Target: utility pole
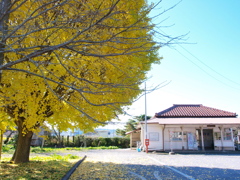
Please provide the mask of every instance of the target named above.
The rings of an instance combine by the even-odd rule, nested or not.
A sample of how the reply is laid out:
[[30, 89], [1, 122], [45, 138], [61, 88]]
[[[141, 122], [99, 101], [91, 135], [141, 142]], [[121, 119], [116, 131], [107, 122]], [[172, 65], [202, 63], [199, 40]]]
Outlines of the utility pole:
[[146, 91], [146, 81], [145, 84], [145, 139], [146, 153], [148, 153], [149, 140], [147, 134], [147, 106]]

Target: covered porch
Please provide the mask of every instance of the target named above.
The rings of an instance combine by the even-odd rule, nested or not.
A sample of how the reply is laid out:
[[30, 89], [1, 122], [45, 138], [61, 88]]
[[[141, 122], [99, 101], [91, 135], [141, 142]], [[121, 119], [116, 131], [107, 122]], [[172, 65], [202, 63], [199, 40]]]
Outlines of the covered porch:
[[[215, 151], [228, 150], [235, 151], [235, 147], [234, 140], [240, 126], [240, 118], [155, 118], [147, 121], [147, 136], [150, 143], [147, 149], [154, 151], [180, 151], [187, 150], [194, 151], [217, 150]], [[141, 141], [143, 145], [146, 137], [145, 126], [143, 122], [141, 125]]]

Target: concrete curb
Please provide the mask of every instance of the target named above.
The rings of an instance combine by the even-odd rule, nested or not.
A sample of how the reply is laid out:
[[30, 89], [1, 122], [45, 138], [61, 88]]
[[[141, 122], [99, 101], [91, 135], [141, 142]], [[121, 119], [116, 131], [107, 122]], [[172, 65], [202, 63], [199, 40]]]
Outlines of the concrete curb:
[[77, 162], [66, 174], [61, 180], [68, 180], [72, 174], [80, 164], [84, 161], [87, 156], [85, 155], [82, 159]]

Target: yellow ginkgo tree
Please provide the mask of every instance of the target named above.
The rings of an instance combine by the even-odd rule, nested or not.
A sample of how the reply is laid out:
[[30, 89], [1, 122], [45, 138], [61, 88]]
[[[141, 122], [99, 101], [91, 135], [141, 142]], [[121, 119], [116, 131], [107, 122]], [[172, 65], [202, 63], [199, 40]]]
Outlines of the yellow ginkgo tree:
[[19, 134], [16, 150], [11, 161], [18, 163], [29, 161], [30, 144], [33, 133], [38, 132], [40, 127], [45, 123], [57, 126], [62, 130], [69, 128], [79, 128], [86, 131], [91, 130], [99, 125], [114, 118], [121, 113], [124, 106], [129, 105], [141, 92], [140, 85], [146, 78], [146, 74], [150, 69], [152, 64], [161, 61], [156, 52], [159, 48], [159, 44], [153, 41], [153, 24], [148, 16], [153, 6], [148, 6], [144, 0], [133, 1], [125, 0], [0, 0], [0, 79], [1, 83], [0, 108], [2, 114], [8, 118], [8, 123], [15, 123]]

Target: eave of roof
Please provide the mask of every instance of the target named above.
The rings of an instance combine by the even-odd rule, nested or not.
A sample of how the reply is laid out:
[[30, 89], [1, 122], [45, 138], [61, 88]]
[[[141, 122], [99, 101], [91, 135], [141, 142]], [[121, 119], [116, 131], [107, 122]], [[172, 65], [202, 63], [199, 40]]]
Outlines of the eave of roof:
[[124, 133], [127, 135], [135, 132], [141, 131], [140, 127], [139, 129], [138, 129]]
[[[154, 118], [152, 119], [147, 121], [147, 124], [153, 124], [170, 125], [240, 125], [240, 118]], [[146, 122], [141, 122], [141, 124], [144, 124]]]

